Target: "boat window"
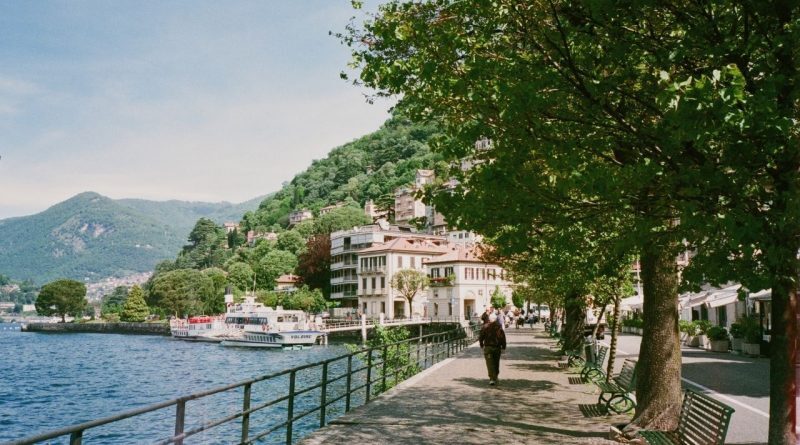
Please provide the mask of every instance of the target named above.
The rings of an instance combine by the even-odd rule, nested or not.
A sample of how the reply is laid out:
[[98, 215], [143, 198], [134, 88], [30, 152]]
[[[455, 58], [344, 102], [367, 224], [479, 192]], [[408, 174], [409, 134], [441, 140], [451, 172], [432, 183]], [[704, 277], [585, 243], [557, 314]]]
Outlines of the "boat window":
[[277, 318], [277, 322], [282, 322], [284, 321], [284, 317], [280, 316], [278, 317]]

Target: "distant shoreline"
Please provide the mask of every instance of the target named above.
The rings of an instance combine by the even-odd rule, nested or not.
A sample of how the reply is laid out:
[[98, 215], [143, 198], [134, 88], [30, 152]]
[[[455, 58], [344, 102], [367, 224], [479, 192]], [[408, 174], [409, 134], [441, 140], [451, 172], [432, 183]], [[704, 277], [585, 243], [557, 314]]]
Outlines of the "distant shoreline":
[[119, 334], [148, 335], [170, 336], [170, 329], [169, 325], [161, 323], [123, 323], [21, 323], [23, 332], [71, 333], [96, 333]]

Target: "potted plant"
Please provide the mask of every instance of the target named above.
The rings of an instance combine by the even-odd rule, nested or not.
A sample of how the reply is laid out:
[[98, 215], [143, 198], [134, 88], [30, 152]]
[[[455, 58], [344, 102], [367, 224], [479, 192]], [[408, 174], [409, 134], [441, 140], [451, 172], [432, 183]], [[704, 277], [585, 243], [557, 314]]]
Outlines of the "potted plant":
[[742, 350], [743, 354], [750, 356], [760, 356], [761, 327], [757, 319], [751, 315], [740, 318], [743, 327], [744, 339], [743, 337]]
[[688, 345], [689, 339], [690, 337], [694, 336], [695, 327], [691, 321], [683, 320], [679, 320], [679, 326], [680, 338], [683, 343]]
[[696, 327], [698, 340], [698, 346], [708, 349], [709, 346], [708, 341], [707, 330], [711, 327], [711, 323], [707, 320], [695, 320], [694, 323]]
[[719, 326], [712, 326], [708, 329], [706, 334], [709, 340], [709, 347], [712, 352], [728, 352], [728, 332], [726, 328]]
[[731, 342], [731, 349], [734, 351], [742, 351], [742, 346], [744, 334], [744, 331], [741, 323], [737, 319], [737, 322], [732, 323], [730, 328]]

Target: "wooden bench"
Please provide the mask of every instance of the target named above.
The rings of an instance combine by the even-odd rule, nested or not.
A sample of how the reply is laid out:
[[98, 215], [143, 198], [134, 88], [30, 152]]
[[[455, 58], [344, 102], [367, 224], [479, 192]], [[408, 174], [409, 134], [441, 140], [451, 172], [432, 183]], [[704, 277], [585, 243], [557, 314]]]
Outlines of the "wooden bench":
[[635, 390], [636, 370], [636, 362], [626, 358], [620, 374], [612, 378], [612, 381], [607, 381], [603, 379], [594, 382], [601, 391], [598, 400], [598, 405], [604, 405], [608, 411], [612, 411], [619, 414], [630, 411], [636, 407], [636, 401], [632, 398], [632, 394]]
[[690, 444], [719, 445], [724, 444], [731, 416], [734, 409], [703, 394], [687, 389], [684, 394], [677, 430], [668, 432], [664, 431], [642, 430], [638, 433], [650, 444], [655, 445], [667, 444], [674, 445]]
[[609, 347], [604, 345], [600, 345], [596, 354], [594, 355], [593, 360], [587, 360], [581, 371], [581, 378], [585, 381], [592, 381], [605, 380], [605, 373], [603, 370], [603, 366]]

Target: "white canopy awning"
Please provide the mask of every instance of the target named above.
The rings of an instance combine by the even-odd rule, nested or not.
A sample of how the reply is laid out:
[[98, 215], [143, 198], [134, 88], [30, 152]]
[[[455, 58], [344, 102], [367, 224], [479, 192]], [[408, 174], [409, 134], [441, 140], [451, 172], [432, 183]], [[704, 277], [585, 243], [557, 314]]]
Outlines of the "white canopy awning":
[[620, 302], [620, 308], [623, 310], [628, 310], [641, 309], [643, 304], [643, 296], [638, 295], [634, 295], [634, 296], [622, 299]]
[[714, 308], [737, 302], [738, 300], [738, 291], [741, 287], [741, 283], [718, 290], [709, 292], [708, 296], [706, 300], [709, 307]]
[[767, 301], [771, 300], [771, 289], [767, 289], [752, 293], [747, 297], [751, 300], [756, 301]]

